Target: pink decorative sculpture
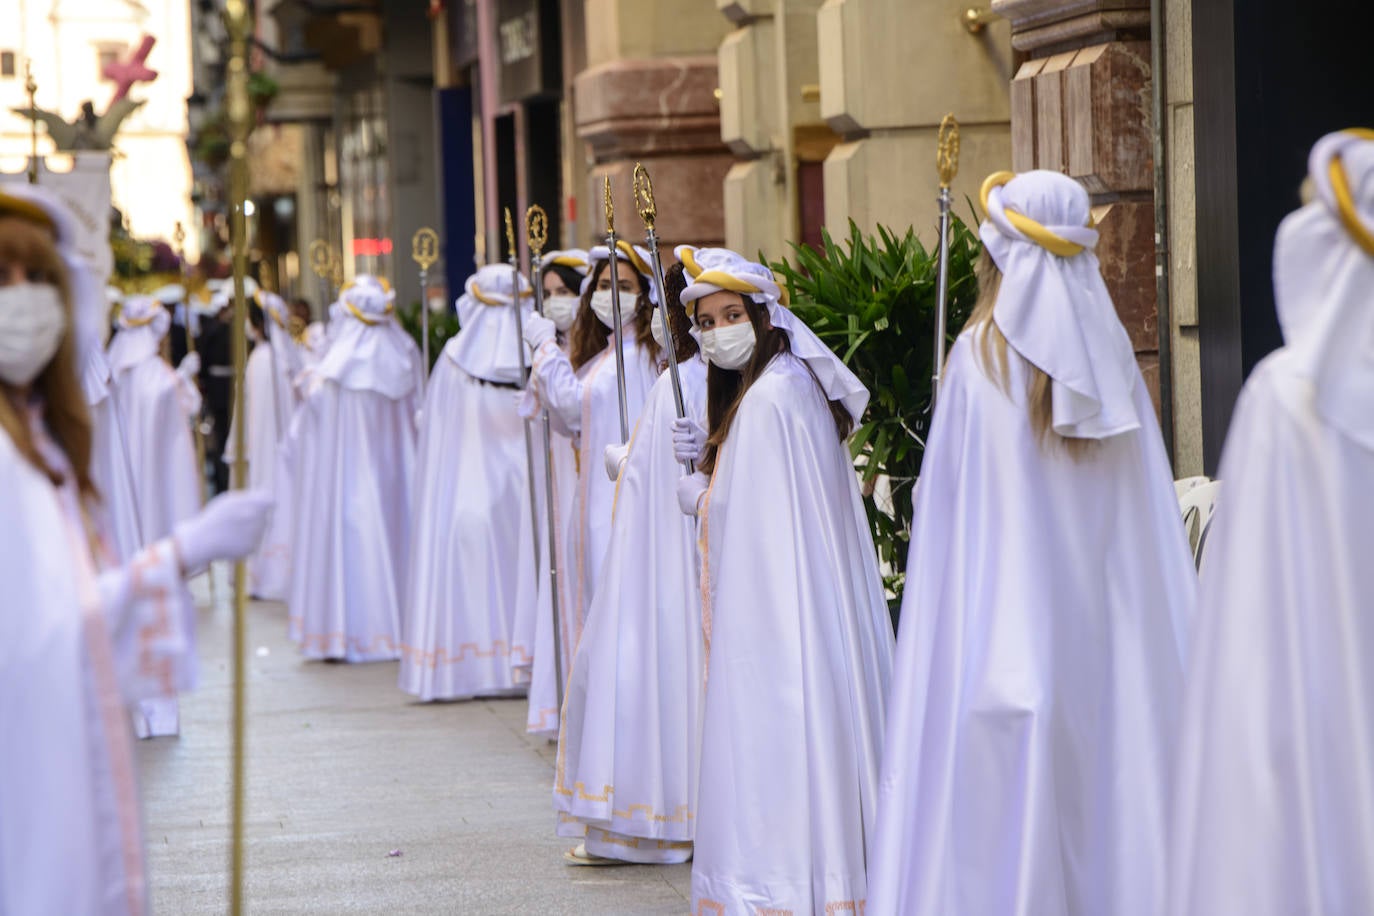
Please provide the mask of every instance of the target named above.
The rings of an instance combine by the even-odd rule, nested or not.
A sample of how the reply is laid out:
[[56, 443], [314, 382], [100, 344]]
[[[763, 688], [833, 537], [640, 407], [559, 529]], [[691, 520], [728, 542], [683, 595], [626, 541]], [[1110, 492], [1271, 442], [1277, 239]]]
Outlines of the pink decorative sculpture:
[[156, 41], [153, 36], [144, 34], [138, 47], [127, 61], [118, 61], [105, 65], [102, 70], [102, 76], [116, 84], [116, 92], [111, 102], [111, 106], [125, 98], [135, 83], [142, 82], [152, 82], [159, 74], [146, 66], [145, 62]]

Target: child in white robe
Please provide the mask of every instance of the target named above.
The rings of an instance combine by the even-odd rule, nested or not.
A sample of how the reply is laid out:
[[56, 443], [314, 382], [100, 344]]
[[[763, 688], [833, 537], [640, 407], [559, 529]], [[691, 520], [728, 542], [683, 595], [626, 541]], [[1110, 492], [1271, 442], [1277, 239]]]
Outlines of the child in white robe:
[[870, 859], [868, 912], [877, 916], [1031, 913], [1041, 916], [1158, 914], [1163, 899], [1171, 763], [1177, 728], [1184, 652], [1195, 600], [1195, 576], [1153, 404], [1093, 253], [1097, 239], [1086, 189], [1062, 173], [995, 174], [984, 184], [980, 299], [949, 355], [917, 492], [879, 802], [879, 817]]
[[[204, 486], [192, 437], [192, 425], [200, 412], [201, 396], [193, 381], [200, 367], [196, 354], [188, 354], [175, 372], [162, 357], [161, 348], [171, 326], [171, 316], [163, 305], [149, 296], [135, 296], [125, 299], [117, 325], [118, 332], [109, 345], [108, 358], [114, 379], [113, 396], [124, 427], [139, 514], [139, 533], [148, 545], [171, 534], [175, 526], [201, 509]], [[179, 735], [179, 713], [175, 697], [143, 701], [134, 714], [139, 738]]]
[[194, 612], [181, 579], [214, 559], [239, 557], [251, 550], [265, 525], [268, 503], [255, 495], [229, 494], [135, 555], [126, 566], [117, 565], [104, 532], [101, 497], [91, 476], [91, 427], [76, 366], [88, 364], [82, 346], [98, 346], [88, 324], [97, 316], [75, 312], [63, 256], [75, 240], [60, 234], [66, 215], [56, 199], [33, 188], [0, 191], [0, 519], [0, 576], [7, 592], [0, 618], [0, 729], [6, 737], [0, 777], [0, 914], [81, 913], [138, 916], [150, 912], [133, 748], [125, 704], [191, 687], [194, 679]]
[[307, 658], [362, 662], [399, 658], [401, 606], [411, 527], [412, 484], [416, 455], [416, 417], [423, 378], [419, 348], [393, 317], [394, 294], [383, 280], [362, 274], [341, 294], [335, 339], [315, 372], [315, 387], [299, 410], [292, 439], [295, 497], [292, 512], [294, 553], [289, 597], [290, 635]]
[[525, 688], [515, 680], [515, 661], [531, 659], [533, 644], [514, 637], [515, 620], [522, 606], [531, 621], [537, 592], [525, 432], [514, 397], [520, 386], [523, 342], [517, 330], [515, 308], [529, 309], [531, 290], [522, 276], [517, 294], [513, 269], [500, 264], [485, 266], [467, 280], [459, 307], [468, 317], [459, 333], [446, 345], [429, 380], [417, 462], [414, 519], [405, 593], [405, 619], [399, 680], [400, 688], [424, 701], [521, 694]]
[[1374, 417], [1374, 130], [1330, 134], [1315, 145], [1308, 161], [1315, 198], [1282, 222], [1274, 251], [1275, 299], [1285, 345], [1256, 366], [1241, 392], [1222, 456], [1220, 497], [1203, 560], [1198, 620], [1186, 685], [1170, 856], [1168, 913], [1188, 916], [1228, 912], [1267, 916], [1374, 912], [1374, 740], [1370, 727], [1374, 698]]
[[860, 912], [865, 895], [866, 852], [877, 810], [877, 780], [894, 641], [876, 555], [846, 439], [866, 407], [869, 392], [823, 343], [779, 302], [780, 291], [768, 268], [738, 257], [702, 272], [681, 296], [693, 313], [706, 361], [709, 434], [695, 474], [681, 478], [677, 493], [682, 511], [699, 515], [702, 614], [706, 675], [691, 912], [720, 914]]

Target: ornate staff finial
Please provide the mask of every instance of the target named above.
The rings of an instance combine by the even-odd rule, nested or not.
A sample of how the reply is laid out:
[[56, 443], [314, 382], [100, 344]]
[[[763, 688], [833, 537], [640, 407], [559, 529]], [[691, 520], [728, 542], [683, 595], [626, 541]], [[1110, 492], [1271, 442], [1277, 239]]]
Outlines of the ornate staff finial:
[[604, 181], [604, 208], [608, 234], [614, 235], [615, 231], [614, 224], [614, 207], [612, 197], [610, 176], [605, 176]]
[[541, 255], [547, 240], [548, 219], [544, 209], [537, 204], [529, 206], [526, 216], [528, 243], [534, 258], [538, 259]]
[[633, 189], [636, 208], [647, 229], [652, 231], [655, 227], [657, 212], [652, 183], [648, 172], [642, 163], [636, 163], [633, 174]]
[[[38, 119], [30, 119], [31, 153], [28, 178], [30, 184], [36, 184], [38, 177]], [[24, 87], [29, 99], [29, 107], [31, 111], [37, 111], [36, 96], [37, 84], [32, 71], [32, 59], [28, 58], [26, 62]]]
[[941, 121], [938, 136], [937, 163], [941, 188], [949, 188], [958, 171], [958, 161], [960, 148], [959, 125], [953, 114], [949, 113]]
[[516, 244], [511, 211], [509, 207], [505, 207], [504, 212], [505, 229], [509, 258], [515, 260], [518, 256]]
[[429, 227], [423, 227], [414, 234], [412, 241], [412, 259], [420, 267], [421, 271], [427, 271], [438, 259], [438, 246], [439, 238], [436, 231]]

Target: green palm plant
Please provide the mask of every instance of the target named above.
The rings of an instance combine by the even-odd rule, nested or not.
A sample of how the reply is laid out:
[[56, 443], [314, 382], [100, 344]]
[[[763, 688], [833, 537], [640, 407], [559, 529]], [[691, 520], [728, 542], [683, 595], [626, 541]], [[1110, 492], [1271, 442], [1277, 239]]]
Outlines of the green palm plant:
[[[880, 225], [875, 236], [865, 236], [851, 220], [849, 236], [841, 247], [826, 231], [820, 251], [794, 243], [792, 260], [770, 265], [786, 287], [792, 308], [866, 385], [871, 393], [870, 405], [849, 443], [862, 476], [867, 514], [884, 569], [890, 607], [896, 620], [904, 584], [912, 515], [911, 495], [919, 472], [930, 418], [938, 249], [927, 250], [910, 228], [903, 237]], [[975, 232], [956, 217], [952, 219], [949, 270], [948, 339], [952, 341], [966, 321], [978, 294], [975, 267], [982, 246]]]

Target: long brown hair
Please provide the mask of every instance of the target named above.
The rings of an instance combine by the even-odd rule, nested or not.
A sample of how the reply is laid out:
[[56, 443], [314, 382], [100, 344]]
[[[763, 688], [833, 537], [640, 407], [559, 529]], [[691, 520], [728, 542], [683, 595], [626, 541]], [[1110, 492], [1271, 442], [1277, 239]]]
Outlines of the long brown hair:
[[[591, 297], [595, 293], [600, 278], [610, 265], [609, 259], [597, 262], [586, 291], [581, 298], [581, 304], [569, 334], [569, 358], [574, 370], [579, 369], [608, 347], [607, 336], [614, 330], [601, 322], [591, 307]], [[635, 338], [637, 345], [645, 351], [653, 363], [658, 360], [660, 349], [652, 336], [651, 319], [653, 306], [649, 299], [649, 281], [622, 257], [619, 262], [626, 265], [637, 280], [638, 290], [632, 315], [635, 322]]]
[[[707, 415], [709, 431], [707, 444], [699, 470], [709, 475], [714, 471], [719, 448], [726, 441], [745, 394], [777, 355], [791, 351], [790, 342], [786, 332], [771, 325], [766, 306], [755, 302], [752, 298], [740, 296], [755, 332], [756, 344], [753, 356], [741, 370], [727, 370], [713, 364], [708, 364], [707, 381]], [[845, 408], [830, 399], [821, 391], [835, 422], [838, 438], [842, 441], [852, 433], [853, 419]], [[821, 384], [808, 367], [819, 390]]]
[[666, 270], [664, 279], [670, 335], [674, 343], [675, 357], [679, 363], [692, 359], [700, 350], [696, 341], [691, 335], [691, 321], [680, 299], [681, 294], [689, 284], [684, 265], [676, 263]]
[[[45, 426], [70, 463], [80, 492], [84, 497], [97, 498], [98, 494], [90, 475], [90, 456], [92, 444], [92, 425], [77, 371], [77, 350], [73, 306], [67, 272], [50, 231], [30, 221], [13, 216], [0, 216], [0, 264], [20, 263], [40, 278], [38, 282], [50, 283], [58, 288], [67, 318], [67, 329], [53, 358], [34, 380], [31, 388], [41, 401]], [[20, 455], [56, 485], [63, 483], [63, 475], [46, 462], [39, 451], [24, 413], [25, 405], [18, 402], [19, 393], [0, 382], [0, 426], [13, 442]]]
[[[1002, 274], [985, 248], [980, 256], [976, 268], [980, 293], [966, 325], [976, 334], [978, 360], [985, 375], [1009, 395], [1010, 375], [1008, 342], [994, 320], [994, 310], [1002, 282]], [[1084, 456], [1095, 444], [1095, 440], [1062, 436], [1053, 430], [1053, 386], [1051, 377], [1028, 360], [1024, 360], [1027, 377], [1026, 390], [1028, 414], [1032, 429], [1039, 443], [1065, 447], [1074, 459]]]

